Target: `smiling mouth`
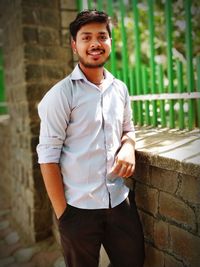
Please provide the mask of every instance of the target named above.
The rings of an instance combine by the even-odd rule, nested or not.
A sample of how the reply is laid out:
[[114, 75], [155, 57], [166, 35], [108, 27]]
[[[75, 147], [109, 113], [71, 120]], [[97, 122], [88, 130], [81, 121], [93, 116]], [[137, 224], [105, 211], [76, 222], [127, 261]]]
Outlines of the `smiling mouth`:
[[102, 54], [106, 51], [105, 50], [101, 50], [97, 49], [99, 50], [92, 50], [87, 52], [87, 54], [93, 56], [97, 56]]

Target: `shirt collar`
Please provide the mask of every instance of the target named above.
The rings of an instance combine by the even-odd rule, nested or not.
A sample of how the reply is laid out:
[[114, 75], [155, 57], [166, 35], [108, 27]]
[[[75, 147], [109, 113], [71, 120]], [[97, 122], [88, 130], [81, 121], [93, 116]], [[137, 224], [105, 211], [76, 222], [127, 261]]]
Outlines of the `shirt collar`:
[[[88, 81], [84, 74], [81, 70], [78, 64], [77, 64], [72, 72], [70, 76], [71, 80], [83, 80], [87, 82], [88, 82]], [[107, 89], [113, 82], [115, 77], [107, 70], [104, 67], [105, 83]]]
[[71, 80], [83, 80], [81, 79], [86, 80], [87, 80], [85, 76], [81, 70], [80, 69], [78, 64], [77, 64], [72, 72], [70, 76], [71, 76]]

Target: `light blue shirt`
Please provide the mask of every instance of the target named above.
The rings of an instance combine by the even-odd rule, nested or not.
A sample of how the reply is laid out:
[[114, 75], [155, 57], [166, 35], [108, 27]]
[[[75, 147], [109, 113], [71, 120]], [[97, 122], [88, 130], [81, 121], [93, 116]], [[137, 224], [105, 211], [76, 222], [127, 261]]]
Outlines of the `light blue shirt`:
[[39, 163], [60, 163], [67, 203], [73, 206], [86, 209], [96, 209], [105, 208], [114, 207], [119, 204], [127, 197], [129, 190], [121, 177], [111, 178], [107, 177], [113, 165], [117, 153], [121, 145], [121, 139], [124, 132], [134, 132], [134, 128], [132, 120], [132, 114], [129, 97], [126, 85], [104, 69], [105, 78], [101, 88], [88, 81], [80, 69], [77, 65], [71, 74], [50, 89], [39, 104], [38, 109], [41, 123], [39, 143], [37, 147], [38, 159]]

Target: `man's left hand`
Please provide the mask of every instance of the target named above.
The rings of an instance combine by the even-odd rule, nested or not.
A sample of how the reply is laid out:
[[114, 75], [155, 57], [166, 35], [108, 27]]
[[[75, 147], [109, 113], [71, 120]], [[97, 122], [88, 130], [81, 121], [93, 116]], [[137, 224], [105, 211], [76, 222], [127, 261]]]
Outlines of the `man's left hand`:
[[127, 178], [134, 174], [135, 166], [135, 149], [132, 143], [130, 142], [125, 142], [122, 146], [118, 153], [116, 157], [115, 162], [111, 171], [113, 173], [118, 176], [125, 178]]

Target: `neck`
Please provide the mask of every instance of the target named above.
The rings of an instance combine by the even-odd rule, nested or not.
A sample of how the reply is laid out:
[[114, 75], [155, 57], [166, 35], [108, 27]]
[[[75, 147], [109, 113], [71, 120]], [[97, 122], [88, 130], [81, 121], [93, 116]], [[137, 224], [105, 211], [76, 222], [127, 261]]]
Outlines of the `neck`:
[[81, 64], [79, 64], [79, 66], [82, 71], [88, 80], [92, 83], [93, 83], [97, 85], [101, 85], [104, 79], [104, 69], [103, 67], [89, 68], [85, 67]]

